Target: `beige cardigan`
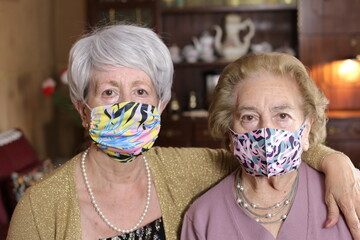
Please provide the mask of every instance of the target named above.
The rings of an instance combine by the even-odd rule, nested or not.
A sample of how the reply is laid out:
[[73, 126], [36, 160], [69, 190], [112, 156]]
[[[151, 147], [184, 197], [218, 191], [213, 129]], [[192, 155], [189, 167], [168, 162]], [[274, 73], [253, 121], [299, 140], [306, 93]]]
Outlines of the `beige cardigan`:
[[[198, 196], [227, 175], [238, 166], [237, 162], [226, 150], [216, 150], [201, 148], [165, 148], [155, 147], [145, 154], [148, 160], [155, 184], [160, 203], [165, 230], [166, 240], [173, 240], [178, 239], [183, 215], [190, 203]], [[12, 218], [7, 239], [12, 240], [35, 239], [58, 239], [77, 240], [81, 239], [80, 209], [75, 184], [75, 164], [79, 164], [81, 154], [79, 154], [59, 168], [45, 179], [28, 189], [18, 204]], [[334, 150], [320, 146], [310, 152], [310, 158], [316, 162], [306, 161], [317, 169], [324, 156]]]

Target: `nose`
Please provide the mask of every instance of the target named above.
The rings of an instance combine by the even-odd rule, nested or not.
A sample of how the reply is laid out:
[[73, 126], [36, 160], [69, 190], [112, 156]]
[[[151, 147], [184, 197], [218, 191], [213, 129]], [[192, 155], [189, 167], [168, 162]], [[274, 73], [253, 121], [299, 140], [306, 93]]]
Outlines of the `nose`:
[[259, 128], [275, 128], [273, 123], [270, 117], [265, 117], [267, 116], [263, 117], [260, 120], [260, 124]]
[[119, 99], [118, 97], [118, 102], [129, 102], [133, 101], [133, 100], [131, 96], [130, 90], [124, 89], [123, 88], [121, 92], [120, 90]]

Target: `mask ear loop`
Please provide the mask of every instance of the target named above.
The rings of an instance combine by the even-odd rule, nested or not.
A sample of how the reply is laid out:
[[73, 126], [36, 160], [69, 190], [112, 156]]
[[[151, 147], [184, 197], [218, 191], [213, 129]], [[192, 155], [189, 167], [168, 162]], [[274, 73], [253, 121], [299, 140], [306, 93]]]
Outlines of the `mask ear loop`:
[[160, 107], [161, 107], [161, 104], [162, 102], [160, 98], [157, 108], [157, 109], [159, 113], [160, 116], [162, 112], [162, 111]]
[[[90, 111], [91, 113], [93, 109], [94, 108], [91, 108], [84, 100], [84, 104]], [[89, 128], [89, 123], [85, 123], [85, 128]]]
[[91, 111], [94, 109], [92, 108], [91, 108], [84, 100], [84, 105]]

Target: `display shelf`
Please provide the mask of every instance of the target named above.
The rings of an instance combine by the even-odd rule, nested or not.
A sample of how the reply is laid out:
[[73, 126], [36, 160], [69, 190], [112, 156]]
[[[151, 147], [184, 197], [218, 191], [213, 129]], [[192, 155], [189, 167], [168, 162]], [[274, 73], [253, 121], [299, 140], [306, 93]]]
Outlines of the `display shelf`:
[[207, 67], [224, 67], [230, 63], [229, 61], [224, 61], [216, 60], [218, 61], [210, 62], [197, 62], [193, 63], [183, 62], [174, 64], [175, 69], [178, 68], [185, 68], [192, 67], [190, 68]]
[[243, 12], [247, 12], [270, 11], [280, 11], [297, 10], [297, 4], [254, 4], [252, 5], [229, 6], [221, 6], [187, 7], [163, 7], [161, 12], [165, 15], [170, 14], [178, 14], [191, 13], [195, 14], [208, 13], [222, 13]]

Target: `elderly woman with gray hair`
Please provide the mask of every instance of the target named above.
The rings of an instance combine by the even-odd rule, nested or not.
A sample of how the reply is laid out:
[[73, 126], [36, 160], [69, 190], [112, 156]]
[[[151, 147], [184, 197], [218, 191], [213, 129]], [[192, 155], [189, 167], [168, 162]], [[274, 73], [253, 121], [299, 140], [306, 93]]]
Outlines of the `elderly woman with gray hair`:
[[[99, 29], [78, 40], [71, 49], [68, 72], [71, 100], [81, 117], [83, 126], [88, 132], [92, 140], [90, 147], [63, 165], [45, 179], [27, 190], [17, 206], [11, 221], [8, 239], [158, 239], [177, 239], [184, 211], [192, 200], [235, 169], [236, 163], [231, 155], [224, 150], [216, 150], [196, 148], [170, 148], [152, 147], [160, 130], [160, 116], [169, 101], [173, 76], [173, 66], [167, 47], [154, 32], [146, 28], [128, 25], [115, 25]], [[351, 191], [356, 180], [332, 173], [340, 166], [336, 163], [342, 163], [342, 169], [349, 177], [353, 170], [353, 166], [344, 166], [350, 159], [318, 144], [311, 152], [312, 165], [325, 172], [329, 180], [329, 195], [348, 203], [354, 195], [343, 197], [342, 191]], [[330, 168], [322, 168], [321, 162], [329, 163]], [[332, 216], [336, 222], [336, 213]]]
[[185, 215], [181, 239], [207, 240], [216, 239], [255, 239], [259, 240], [286, 239], [315, 239], [338, 240], [353, 239], [342, 215], [334, 228], [324, 228], [327, 217], [325, 199], [324, 177], [301, 161], [303, 152], [325, 140], [326, 132], [326, 109], [328, 101], [309, 76], [307, 70], [299, 60], [292, 56], [279, 53], [265, 53], [244, 56], [227, 66], [222, 73], [214, 92], [214, 99], [209, 112], [209, 127], [214, 136], [222, 136], [227, 133], [230, 144], [230, 152], [238, 159], [240, 167], [197, 200]]

